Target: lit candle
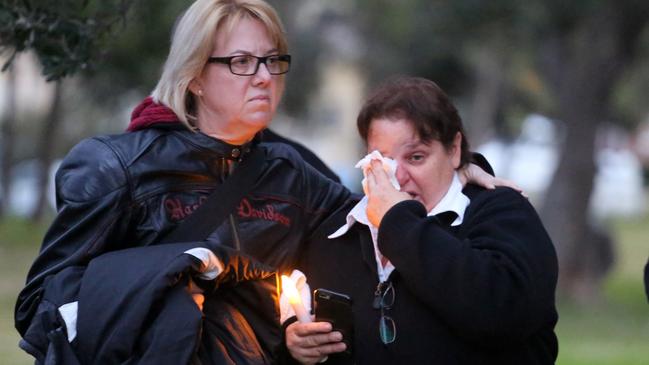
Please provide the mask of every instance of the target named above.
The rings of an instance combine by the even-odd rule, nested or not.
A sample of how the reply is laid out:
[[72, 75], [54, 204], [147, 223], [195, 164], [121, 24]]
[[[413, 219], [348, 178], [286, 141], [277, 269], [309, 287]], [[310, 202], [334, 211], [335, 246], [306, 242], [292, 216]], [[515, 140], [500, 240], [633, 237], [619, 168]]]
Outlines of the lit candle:
[[284, 294], [288, 296], [288, 300], [296, 315], [299, 322], [302, 323], [307, 323], [312, 322], [311, 318], [304, 306], [295, 284], [291, 278], [285, 275], [281, 275], [282, 286], [282, 290]]

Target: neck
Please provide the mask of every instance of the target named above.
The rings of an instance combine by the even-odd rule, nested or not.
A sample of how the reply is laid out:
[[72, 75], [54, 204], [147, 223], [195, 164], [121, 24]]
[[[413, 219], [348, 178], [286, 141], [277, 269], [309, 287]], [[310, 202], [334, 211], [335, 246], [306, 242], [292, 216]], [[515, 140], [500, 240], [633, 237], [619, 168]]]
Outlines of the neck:
[[229, 135], [225, 135], [217, 133], [203, 132], [207, 135], [211, 137], [227, 143], [231, 145], [238, 146], [242, 145], [250, 141], [254, 136], [255, 135], [247, 137], [249, 136], [242, 137], [244, 136], [238, 137]]
[[232, 145], [241, 145], [253, 139], [258, 131], [248, 127], [246, 124], [236, 121], [228, 121], [230, 122], [221, 121], [217, 118], [209, 118], [209, 116], [203, 116], [199, 115], [196, 125], [201, 132], [211, 137], [225, 142]]

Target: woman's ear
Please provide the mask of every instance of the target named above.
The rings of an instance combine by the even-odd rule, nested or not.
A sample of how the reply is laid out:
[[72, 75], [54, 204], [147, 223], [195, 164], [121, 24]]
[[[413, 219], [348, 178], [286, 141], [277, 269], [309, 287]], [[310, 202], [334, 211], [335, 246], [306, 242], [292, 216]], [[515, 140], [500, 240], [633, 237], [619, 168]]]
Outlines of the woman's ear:
[[192, 94], [193, 94], [198, 97], [202, 96], [203, 94], [203, 90], [201, 85], [199, 81], [195, 78], [190, 81], [188, 88]]
[[462, 134], [459, 132], [457, 132], [454, 138], [451, 150], [451, 158], [454, 169], [458, 169], [460, 165], [462, 152], [462, 147], [461, 149], [462, 141]]

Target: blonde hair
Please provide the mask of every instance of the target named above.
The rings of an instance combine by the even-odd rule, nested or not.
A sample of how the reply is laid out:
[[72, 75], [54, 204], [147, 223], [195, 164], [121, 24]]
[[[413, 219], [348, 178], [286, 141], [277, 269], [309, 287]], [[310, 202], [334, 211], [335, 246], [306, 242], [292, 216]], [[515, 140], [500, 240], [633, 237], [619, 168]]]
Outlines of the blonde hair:
[[213, 49], [217, 31], [224, 31], [229, 33], [237, 22], [247, 17], [251, 17], [262, 22], [267, 30], [273, 42], [281, 54], [287, 53], [288, 48], [282, 23], [273, 7], [262, 0], [196, 0], [186, 11], [177, 23], [172, 38], [169, 54], [163, 68], [162, 74], [152, 94], [153, 100], [172, 109], [183, 124], [192, 129], [196, 119], [194, 113], [195, 97], [189, 90], [190, 82], [200, 75]]

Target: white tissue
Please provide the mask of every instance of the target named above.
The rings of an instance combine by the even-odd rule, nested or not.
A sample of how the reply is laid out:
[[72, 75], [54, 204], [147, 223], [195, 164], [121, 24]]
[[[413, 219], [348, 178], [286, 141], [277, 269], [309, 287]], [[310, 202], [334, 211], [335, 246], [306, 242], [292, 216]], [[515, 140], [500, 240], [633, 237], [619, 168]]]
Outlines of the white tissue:
[[400, 190], [400, 185], [396, 177], [397, 161], [387, 157], [382, 156], [381, 152], [374, 150], [368, 154], [357, 163], [354, 167], [362, 169], [364, 177], [362, 181], [363, 190], [366, 192], [367, 191], [366, 184], [367, 177], [366, 175], [367, 167], [372, 160], [377, 160], [381, 161], [384, 169], [387, 173], [389, 177], [391, 184], [396, 188], [394, 189]]
[[201, 267], [199, 268], [200, 274], [197, 275], [202, 279], [207, 280], [213, 280], [224, 270], [224, 266], [220, 259], [216, 257], [214, 253], [210, 250], [201, 247], [197, 247], [186, 251], [183, 253], [189, 254], [195, 257], [201, 261]]
[[[305, 274], [298, 270], [293, 270], [289, 276], [294, 282], [302, 300], [302, 302], [307, 311], [310, 312], [311, 308], [311, 293], [310, 288], [306, 280]], [[289, 317], [295, 316], [295, 312], [289, 302], [288, 296], [282, 293], [280, 297], [280, 323], [284, 323]]]

